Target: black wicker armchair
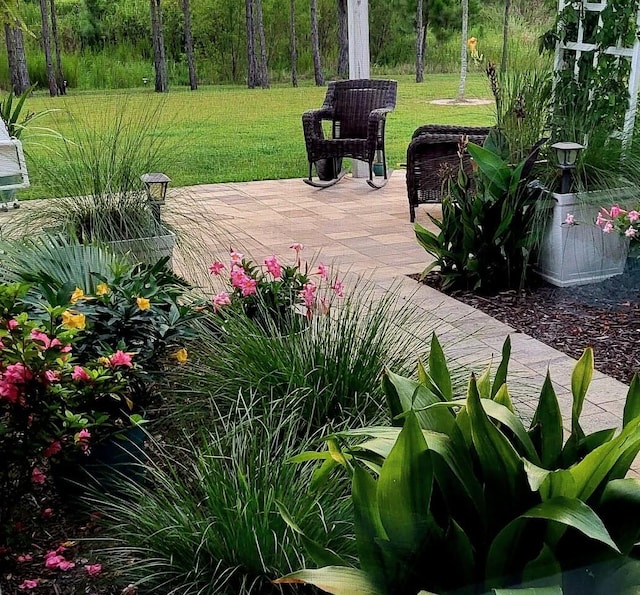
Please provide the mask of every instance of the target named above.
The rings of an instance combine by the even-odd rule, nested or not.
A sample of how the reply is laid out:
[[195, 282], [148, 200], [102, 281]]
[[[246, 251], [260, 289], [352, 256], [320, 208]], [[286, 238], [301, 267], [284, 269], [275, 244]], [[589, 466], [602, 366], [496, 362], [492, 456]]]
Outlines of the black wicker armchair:
[[[459, 165], [458, 146], [461, 136], [468, 136], [469, 141], [482, 145], [490, 131], [489, 127], [469, 127], [438, 125], [427, 125], [419, 128], [414, 132], [407, 151], [407, 172], [406, 179], [411, 223], [415, 220], [415, 208], [421, 204], [441, 202], [442, 190], [443, 177], [447, 170], [457, 169]], [[463, 160], [463, 166], [467, 172], [471, 170], [470, 156], [466, 155]]]
[[[369, 168], [368, 184], [375, 188], [381, 187], [388, 180], [385, 150], [385, 129], [386, 115], [395, 109], [397, 90], [397, 82], [393, 80], [377, 80], [362, 79], [330, 82], [323, 105], [320, 109], [306, 111], [302, 117], [304, 135], [309, 165], [309, 177], [303, 180], [308, 184], [321, 188], [333, 185], [343, 177], [345, 172], [341, 170], [342, 157], [347, 157], [368, 162]], [[382, 185], [374, 180], [374, 160], [378, 152], [382, 162]], [[331, 136], [326, 138], [323, 129], [323, 121], [331, 121]], [[314, 163], [320, 180], [313, 180], [313, 171]]]

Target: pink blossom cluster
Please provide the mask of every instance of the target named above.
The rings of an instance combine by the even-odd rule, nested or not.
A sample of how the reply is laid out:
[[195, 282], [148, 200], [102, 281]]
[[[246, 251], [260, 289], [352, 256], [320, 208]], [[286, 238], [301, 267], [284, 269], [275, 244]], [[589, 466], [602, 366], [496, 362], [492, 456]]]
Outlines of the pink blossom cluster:
[[613, 205], [609, 210], [602, 208], [595, 221], [596, 225], [600, 227], [604, 233], [611, 233], [615, 231], [624, 236], [630, 239], [640, 240], [640, 212], [633, 210], [627, 211], [623, 209], [618, 205]]
[[63, 555], [67, 548], [61, 545], [56, 550], [52, 550], [44, 555], [44, 563], [46, 568], [51, 570], [55, 569], [63, 571], [67, 571], [75, 567], [75, 563], [66, 559], [64, 555]]

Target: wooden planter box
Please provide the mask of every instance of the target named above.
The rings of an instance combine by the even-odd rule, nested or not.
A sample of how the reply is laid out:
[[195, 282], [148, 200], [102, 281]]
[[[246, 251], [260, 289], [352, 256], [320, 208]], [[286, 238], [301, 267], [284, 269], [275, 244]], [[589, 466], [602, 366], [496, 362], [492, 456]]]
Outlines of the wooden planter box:
[[169, 229], [162, 227], [160, 235], [140, 238], [108, 242], [108, 245], [116, 252], [122, 254], [131, 254], [133, 258], [142, 262], [150, 264], [154, 264], [163, 257], [170, 257], [167, 266], [172, 267], [172, 255], [176, 240], [176, 235]]
[[[612, 193], [598, 193], [579, 194], [551, 194], [549, 199], [554, 203], [540, 249], [536, 271], [544, 279], [551, 284], [562, 287], [595, 283], [623, 273], [628, 251], [628, 241], [616, 233], [606, 234], [594, 223], [600, 208], [612, 205]], [[576, 225], [563, 224], [568, 214], [575, 216]], [[626, 195], [613, 200], [622, 200], [629, 197], [628, 190]]]

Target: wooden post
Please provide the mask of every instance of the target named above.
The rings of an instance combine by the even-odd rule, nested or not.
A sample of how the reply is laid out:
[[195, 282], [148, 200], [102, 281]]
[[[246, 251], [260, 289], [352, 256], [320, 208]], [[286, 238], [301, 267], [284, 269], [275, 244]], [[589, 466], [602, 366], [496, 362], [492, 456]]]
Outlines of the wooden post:
[[[368, 11], [368, 0], [348, 0], [348, 22], [349, 54], [349, 79], [365, 79], [370, 78], [369, 22]], [[353, 160], [353, 177], [368, 177], [368, 164], [360, 161]]]

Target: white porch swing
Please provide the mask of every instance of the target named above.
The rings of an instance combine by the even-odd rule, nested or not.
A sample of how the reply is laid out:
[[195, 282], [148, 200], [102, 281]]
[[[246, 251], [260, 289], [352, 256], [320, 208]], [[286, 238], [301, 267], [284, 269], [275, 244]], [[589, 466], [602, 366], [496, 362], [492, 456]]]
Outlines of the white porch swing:
[[8, 211], [10, 205], [17, 209], [20, 205], [17, 196], [16, 190], [29, 187], [30, 185], [27, 169], [21, 142], [18, 139], [10, 137], [4, 122], [0, 118], [0, 210], [5, 212]]

